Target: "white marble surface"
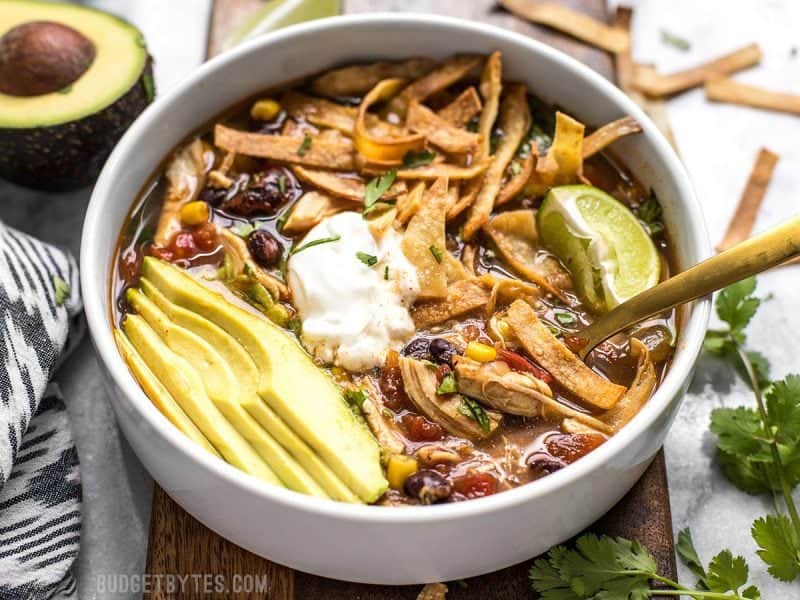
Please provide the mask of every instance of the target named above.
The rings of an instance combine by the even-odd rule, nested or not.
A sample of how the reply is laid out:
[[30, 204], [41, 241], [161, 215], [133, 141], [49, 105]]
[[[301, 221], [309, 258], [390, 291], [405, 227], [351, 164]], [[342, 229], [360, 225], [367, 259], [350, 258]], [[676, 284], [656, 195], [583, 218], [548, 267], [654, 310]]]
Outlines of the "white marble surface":
[[[81, 599], [100, 598], [95, 584], [98, 574], [140, 573], [143, 569], [152, 484], [118, 431], [100, 381], [98, 367], [90, 344], [87, 340], [59, 373], [76, 432], [84, 487], [84, 527], [82, 548], [77, 567]], [[748, 533], [751, 521], [770, 510], [769, 498], [753, 498], [731, 487], [713, 463], [713, 439], [706, 429], [712, 408], [752, 402], [745, 387], [718, 360], [704, 357], [666, 446], [675, 529], [691, 525], [699, 551], [706, 559], [724, 546], [746, 556], [765, 598], [788, 598], [800, 595], [796, 586], [778, 585], [767, 575]], [[800, 136], [800, 119], [705, 102], [701, 92], [691, 92], [671, 101], [669, 109], [680, 149], [705, 208], [712, 240], [720, 240], [759, 147], [765, 144], [782, 156], [768, 194], [756, 229], [763, 229], [797, 211], [800, 186], [796, 141]], [[639, 60], [655, 62], [661, 70], [679, 68], [752, 41], [758, 41], [766, 53], [763, 65], [740, 76], [742, 80], [800, 93], [800, 57], [791, 58], [790, 47], [799, 42], [800, 4], [795, 0], [638, 0], [635, 24], [635, 54]], [[163, 92], [201, 61], [208, 14], [208, 0], [93, 0], [88, 3], [122, 14], [143, 29], [156, 60], [156, 83]], [[800, 369], [795, 348], [800, 335], [800, 315], [796, 312], [800, 267], [789, 267], [761, 277], [760, 293], [773, 294], [751, 326], [750, 344], [770, 357], [776, 378]], [[63, 196], [46, 196], [0, 183], [0, 219], [48, 240], [68, 246], [76, 254], [87, 190]], [[661, 28], [689, 39], [693, 47], [687, 54], [660, 43]], [[385, 3], [392, 10], [425, 10], [441, 4], [427, 0]]]

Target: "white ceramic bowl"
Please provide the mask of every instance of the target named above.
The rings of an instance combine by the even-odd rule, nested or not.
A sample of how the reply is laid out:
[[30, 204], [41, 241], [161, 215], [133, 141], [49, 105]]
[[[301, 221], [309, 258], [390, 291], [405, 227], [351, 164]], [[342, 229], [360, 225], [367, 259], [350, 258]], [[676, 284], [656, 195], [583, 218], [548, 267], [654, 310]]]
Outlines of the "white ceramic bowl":
[[662, 444], [693, 370], [708, 321], [709, 300], [698, 302], [683, 315], [675, 358], [663, 384], [632, 422], [608, 442], [578, 462], [539, 481], [486, 498], [439, 506], [394, 508], [350, 505], [317, 499], [265, 485], [197, 448], [168, 422], [142, 392], [119, 355], [112, 336], [109, 284], [115, 241], [132, 202], [165, 155], [186, 136], [232, 104], [263, 89], [294, 78], [353, 61], [423, 56], [441, 59], [456, 53], [503, 52], [504, 78], [520, 81], [546, 100], [553, 101], [584, 122], [598, 125], [631, 114], [643, 124], [644, 132], [616, 144], [615, 151], [645, 184], [653, 187], [663, 205], [665, 220], [673, 238], [678, 266], [684, 268], [711, 254], [703, 218], [684, 170], [671, 148], [639, 108], [613, 85], [578, 62], [530, 38], [482, 24], [426, 15], [385, 14], [334, 18], [292, 27], [250, 42], [207, 63], [145, 111], [117, 145], [96, 184], [84, 225], [81, 256], [81, 277], [85, 308], [93, 340], [107, 376], [113, 407], [127, 439], [152, 476], [180, 505], [210, 528], [248, 550], [300, 570], [334, 578], [371, 583], [404, 584], [450, 580], [487, 573], [528, 559], [582, 530], [612, 507], [635, 483]]

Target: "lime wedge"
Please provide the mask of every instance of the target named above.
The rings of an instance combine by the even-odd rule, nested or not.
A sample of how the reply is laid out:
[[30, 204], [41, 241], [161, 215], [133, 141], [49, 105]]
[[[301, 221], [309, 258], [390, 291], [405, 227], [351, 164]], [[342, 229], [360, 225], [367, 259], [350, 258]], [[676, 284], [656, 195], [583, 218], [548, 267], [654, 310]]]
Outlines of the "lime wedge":
[[225, 40], [222, 49], [228, 49], [247, 39], [252, 38], [260, 34], [291, 25], [316, 19], [338, 15], [341, 11], [341, 0], [269, 0], [241, 25], [231, 32]]
[[554, 187], [546, 196], [538, 212], [537, 225], [542, 245], [560, 259], [571, 273], [578, 294], [593, 312], [604, 312], [658, 283], [661, 271], [661, 258], [651, 238], [635, 216], [626, 206], [600, 189], [586, 184]]

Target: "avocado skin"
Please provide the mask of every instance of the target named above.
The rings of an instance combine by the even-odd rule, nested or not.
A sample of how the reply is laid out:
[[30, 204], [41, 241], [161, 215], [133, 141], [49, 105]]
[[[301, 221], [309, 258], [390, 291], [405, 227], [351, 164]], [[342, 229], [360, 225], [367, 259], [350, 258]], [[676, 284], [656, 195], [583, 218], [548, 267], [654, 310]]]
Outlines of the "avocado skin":
[[133, 86], [122, 96], [102, 110], [77, 120], [56, 125], [33, 128], [0, 128], [0, 177], [26, 187], [52, 192], [66, 192], [84, 187], [93, 183], [115, 145], [137, 117], [153, 100], [153, 89], [148, 87], [146, 80], [153, 81], [152, 60], [149, 56], [144, 68]]

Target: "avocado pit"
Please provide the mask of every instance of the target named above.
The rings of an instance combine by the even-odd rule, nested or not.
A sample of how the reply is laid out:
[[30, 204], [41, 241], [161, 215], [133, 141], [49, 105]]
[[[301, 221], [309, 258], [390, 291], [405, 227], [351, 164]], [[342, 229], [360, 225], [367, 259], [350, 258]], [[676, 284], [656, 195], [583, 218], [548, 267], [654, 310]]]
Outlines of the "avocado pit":
[[86, 72], [94, 60], [96, 53], [95, 45], [83, 34], [68, 26], [59, 23], [47, 21], [32, 21], [14, 27], [0, 38], [0, 92], [13, 96], [28, 97], [43, 95], [61, 90], [72, 84]]

